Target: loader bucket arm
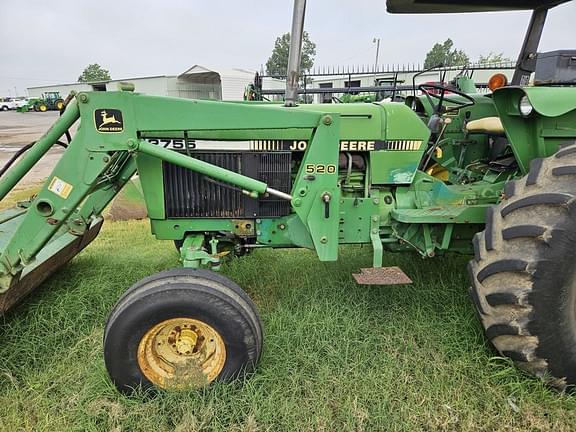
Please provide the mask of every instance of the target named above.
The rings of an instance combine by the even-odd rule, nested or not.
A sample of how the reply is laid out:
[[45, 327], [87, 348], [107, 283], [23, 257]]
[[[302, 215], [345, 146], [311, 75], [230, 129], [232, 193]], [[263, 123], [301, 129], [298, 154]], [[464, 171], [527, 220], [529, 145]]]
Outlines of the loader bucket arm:
[[[44, 280], [46, 276], [73, 257], [95, 238], [102, 223], [102, 211], [137, 171], [145, 190], [150, 161], [168, 162], [200, 173], [239, 188], [252, 197], [267, 193], [291, 201], [293, 196], [270, 188], [266, 183], [150, 143], [146, 137], [162, 135], [180, 137], [192, 136], [213, 139], [225, 138], [244, 139], [285, 135], [299, 139], [310, 139], [310, 162], [327, 160], [325, 145], [330, 144], [330, 159], [337, 164], [339, 116], [334, 115], [328, 119], [322, 113], [276, 107], [155, 97], [123, 91], [80, 93], [54, 125], [0, 181], [0, 201], [76, 120], [80, 119], [78, 130], [51, 174], [35, 198], [7, 212], [0, 212], [0, 313]], [[332, 232], [333, 226], [326, 223], [308, 223], [318, 253], [326, 259], [335, 259], [338, 245], [327, 245], [319, 240]], [[319, 197], [318, 202], [306, 200], [294, 210], [305, 224], [316, 218], [315, 214], [324, 211]], [[158, 199], [153, 193], [144, 193], [149, 217], [163, 218], [156, 208]], [[307, 189], [319, 196], [327, 190], [337, 192], [336, 179], [333, 185], [319, 183]]]

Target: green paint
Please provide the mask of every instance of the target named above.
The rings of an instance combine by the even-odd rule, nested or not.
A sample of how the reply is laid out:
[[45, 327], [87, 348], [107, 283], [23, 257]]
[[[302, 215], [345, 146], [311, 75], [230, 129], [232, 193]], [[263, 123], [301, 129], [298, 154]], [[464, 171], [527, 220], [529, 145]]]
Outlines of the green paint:
[[[415, 250], [427, 257], [448, 250], [469, 252], [471, 236], [483, 226], [485, 209], [499, 201], [505, 182], [524, 171], [532, 158], [550, 154], [562, 143], [575, 137], [574, 89], [509, 89], [497, 91], [493, 99], [472, 93], [476, 104], [445, 116], [451, 120], [427, 167], [443, 167], [448, 182], [419, 171], [429, 145], [430, 132], [426, 125], [431, 106], [421, 97], [420, 116], [403, 103], [380, 103], [309, 105], [287, 108], [278, 104], [233, 103], [153, 97], [127, 91], [80, 93], [63, 116], [0, 183], [0, 197], [6, 194], [78, 117], [81, 122], [73, 141], [28, 209], [0, 213], [0, 289], [6, 290], [18, 276], [49, 257], [50, 253], [84, 232], [136, 172], [153, 234], [159, 239], [184, 241], [181, 258], [184, 266], [219, 266], [221, 250], [242, 251], [246, 243], [249, 247], [301, 247], [315, 250], [321, 261], [337, 260], [339, 244], [370, 244], [374, 250], [374, 266], [381, 265], [382, 250]], [[149, 137], [184, 138], [211, 140], [248, 140], [269, 139], [306, 141], [305, 152], [293, 152], [291, 211], [286, 217], [256, 219], [196, 218], [167, 219], [165, 210], [163, 163], [175, 164], [241, 189], [254, 198], [265, 193], [270, 186], [264, 182], [209, 163], [147, 142]], [[464, 133], [466, 121], [493, 115], [500, 113], [520, 168], [493, 170], [488, 161], [490, 149], [487, 135]], [[386, 146], [370, 151], [340, 150], [341, 141], [367, 141]], [[517, 101], [526, 93], [536, 108], [529, 120], [518, 116]], [[460, 86], [472, 90], [471, 83], [463, 78]], [[512, 155], [506, 148], [499, 158]], [[548, 98], [558, 98], [556, 106]]]
[[[572, 143], [576, 141], [576, 87], [536, 87], [526, 88], [512, 87], [498, 90], [494, 95], [494, 102], [507, 134], [511, 142], [514, 154], [523, 174], [528, 172], [530, 161], [536, 158], [549, 156], [558, 150], [561, 145]], [[534, 112], [525, 119], [519, 111], [519, 104], [522, 96], [527, 96], [534, 107]]]
[[79, 114], [77, 102], [73, 101], [55, 123], [35, 144], [31, 149], [27, 151], [20, 161], [7, 172], [0, 180], [0, 200], [2, 200], [14, 187], [20, 180], [40, 159], [71, 126], [78, 118]]
[[181, 253], [181, 260], [183, 267], [195, 268], [208, 267], [218, 270], [220, 265], [220, 258], [217, 253], [216, 249], [217, 245], [217, 241], [210, 241], [208, 246], [205, 242], [204, 235], [200, 234], [186, 236], [180, 251]]
[[137, 145], [135, 150], [139, 151], [148, 156], [189, 169], [224, 182], [240, 187], [249, 192], [254, 192], [257, 194], [262, 194], [266, 192], [267, 186], [265, 183], [236, 173], [185, 155], [159, 147], [142, 140]]
[[[422, 156], [423, 150], [419, 151], [375, 151], [370, 153], [370, 171], [372, 183], [377, 185], [396, 184], [411, 184]], [[424, 141], [421, 148], [425, 149]]]

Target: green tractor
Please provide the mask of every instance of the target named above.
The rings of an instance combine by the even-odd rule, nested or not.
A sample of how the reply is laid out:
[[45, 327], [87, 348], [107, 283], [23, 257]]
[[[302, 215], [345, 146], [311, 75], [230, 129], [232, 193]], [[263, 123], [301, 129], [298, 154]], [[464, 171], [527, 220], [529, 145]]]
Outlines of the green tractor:
[[[138, 173], [153, 235], [176, 243], [183, 266], [150, 276], [128, 289], [112, 310], [105, 328], [104, 359], [110, 377], [120, 391], [131, 392], [136, 387], [168, 389], [205, 385], [215, 380], [229, 380], [254, 369], [262, 352], [263, 330], [254, 303], [238, 285], [216, 272], [228, 256], [242, 256], [256, 248], [306, 248], [315, 251], [320, 261], [337, 261], [341, 244], [368, 244], [373, 250], [372, 266], [353, 276], [361, 284], [389, 284], [410, 282], [399, 268], [383, 268], [383, 251], [411, 252], [429, 258], [451, 251], [475, 255], [469, 266], [474, 303], [491, 343], [517, 365], [561, 390], [571, 391], [576, 383], [576, 276], [572, 250], [576, 242], [576, 90], [573, 69], [559, 70], [559, 63], [539, 65], [535, 81], [554, 85], [526, 86], [536, 67], [535, 55], [547, 10], [565, 1], [523, 2], [525, 8], [535, 7], [513, 82], [489, 95], [477, 94], [470, 79], [462, 76], [458, 89], [437, 84], [420, 85], [421, 95], [403, 103], [378, 103], [298, 105], [298, 69], [306, 1], [295, 0], [285, 104], [220, 102], [145, 96], [125, 82], [117, 92], [82, 92], [76, 95], [50, 130], [39, 141], [16, 154], [0, 172], [0, 201], [56, 142], [67, 148], [38, 195], [0, 214], [0, 311], [6, 311], [89, 244], [98, 234], [103, 222], [102, 212], [134, 174]], [[471, 6], [469, 1], [428, 2], [388, 0], [392, 12], [443, 12], [518, 8], [516, 1], [486, 2], [487, 6]], [[81, 124], [69, 144], [59, 140], [77, 120]]]
[[34, 111], [41, 112], [45, 112], [51, 110], [56, 110], [61, 111], [64, 107], [64, 99], [61, 97], [59, 92], [55, 91], [56, 92], [44, 92], [41, 97], [34, 101], [32, 108]]
[[26, 99], [26, 103], [21, 106], [17, 108], [17, 112], [28, 112], [34, 109], [34, 105], [39, 101], [39, 98], [31, 97]]

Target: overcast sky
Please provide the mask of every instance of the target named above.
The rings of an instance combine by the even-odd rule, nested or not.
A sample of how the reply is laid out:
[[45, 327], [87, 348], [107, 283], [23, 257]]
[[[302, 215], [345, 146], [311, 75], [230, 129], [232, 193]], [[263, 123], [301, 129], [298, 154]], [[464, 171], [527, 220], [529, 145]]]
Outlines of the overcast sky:
[[[110, 71], [113, 79], [155, 75], [176, 75], [195, 64], [258, 70], [270, 55], [277, 36], [290, 30], [292, 0], [245, 1], [233, 0], [100, 0], [96, 2], [77, 0], [0, 0], [0, 96], [14, 94], [14, 86], [20, 95], [30, 86], [74, 82], [88, 63], [98, 63]], [[381, 38], [380, 63], [421, 63], [432, 45], [449, 37], [474, 60], [491, 51], [502, 52], [512, 58], [516, 58], [529, 18], [528, 12], [448, 15], [391, 15], [386, 13], [384, 0], [307, 0], [306, 29], [317, 46], [316, 66], [363, 64], [373, 64], [375, 57], [374, 37]], [[540, 51], [576, 47], [576, 0], [550, 11]]]

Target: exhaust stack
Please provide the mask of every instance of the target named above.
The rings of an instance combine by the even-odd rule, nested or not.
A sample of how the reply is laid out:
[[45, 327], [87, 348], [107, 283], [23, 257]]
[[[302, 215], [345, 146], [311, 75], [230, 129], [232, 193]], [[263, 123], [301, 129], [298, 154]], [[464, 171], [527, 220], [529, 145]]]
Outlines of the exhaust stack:
[[288, 65], [286, 82], [285, 103], [285, 107], [292, 107], [297, 105], [299, 83], [298, 85], [303, 35], [304, 21], [305, 16], [306, 0], [294, 0], [294, 8], [293, 13], [292, 28], [290, 36], [290, 43]]

